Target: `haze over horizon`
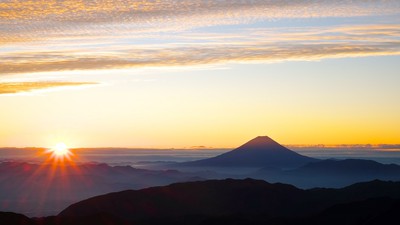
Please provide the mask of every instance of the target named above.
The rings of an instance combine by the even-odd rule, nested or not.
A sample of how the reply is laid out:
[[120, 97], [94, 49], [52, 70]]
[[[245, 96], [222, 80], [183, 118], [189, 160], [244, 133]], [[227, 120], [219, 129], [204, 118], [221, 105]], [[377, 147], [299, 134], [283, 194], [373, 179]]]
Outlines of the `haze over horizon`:
[[[170, 162], [182, 162], [206, 159], [230, 152], [232, 150], [240, 148], [255, 140], [267, 140], [276, 143], [276, 141], [267, 136], [258, 136], [238, 146], [230, 148], [213, 148], [209, 146], [192, 146], [185, 148], [127, 148], [105, 147], [83, 148], [70, 148], [63, 143], [59, 145], [63, 148], [67, 148], [72, 153], [73, 161], [81, 163], [105, 163], [111, 165], [142, 167], [147, 167], [147, 165]], [[400, 164], [400, 144], [388, 145], [389, 144], [373, 145], [368, 144], [360, 145], [319, 145], [282, 145], [283, 147], [302, 155], [319, 159], [333, 159], [337, 160], [344, 159], [357, 159], [374, 160], [381, 163], [388, 164]], [[0, 162], [25, 162], [42, 163], [48, 161], [48, 152], [58, 147], [56, 146], [48, 147], [26, 147], [22, 148], [8, 147], [0, 147]], [[246, 154], [253, 154], [250, 152], [246, 151]], [[277, 157], [274, 153], [273, 157]], [[265, 157], [270, 159], [270, 156]]]
[[181, 148], [193, 146], [209, 146], [215, 148], [233, 148], [258, 135], [267, 135], [287, 145], [400, 144], [400, 96], [398, 66], [400, 59], [400, 1], [394, 0], [355, 1], [345, 0], [286, 1], [266, 0], [239, 1], [177, 0], [149, 1], [139, 0], [57, 1], [8, 0], [0, 2], [0, 146], [22, 147], [29, 146], [52, 146], [61, 142], [71, 147], [104, 147]]

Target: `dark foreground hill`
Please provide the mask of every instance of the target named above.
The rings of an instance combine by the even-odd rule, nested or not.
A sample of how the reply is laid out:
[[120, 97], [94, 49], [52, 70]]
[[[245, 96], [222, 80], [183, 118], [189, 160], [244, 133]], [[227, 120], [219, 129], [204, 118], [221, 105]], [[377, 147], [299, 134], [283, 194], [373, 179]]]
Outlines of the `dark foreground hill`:
[[240, 180], [227, 179], [173, 184], [168, 186], [148, 188], [136, 191], [125, 191], [99, 196], [82, 201], [72, 205], [54, 217], [28, 219], [21, 215], [0, 214], [0, 221], [12, 221], [9, 219], [14, 217], [15, 225], [73, 225], [93, 224], [100, 225], [124, 224], [129, 225], [188, 224], [192, 225], [233, 224], [274, 224], [278, 225], [321, 224], [344, 224], [348, 225], [365, 224], [369, 225], [382, 224], [396, 224], [400, 207], [400, 182], [385, 182], [376, 180], [369, 182], [355, 184], [341, 189], [318, 189], [302, 190], [290, 185], [282, 184], [271, 184], [264, 181], [250, 179]]
[[379, 198], [373, 198], [361, 201], [352, 202], [350, 203], [340, 204], [330, 207], [317, 215], [308, 219], [309, 224], [313, 224], [336, 225], [338, 224], [343, 225], [364, 224], [369, 225], [375, 225], [400, 224], [400, 200], [386, 197], [381, 197]]
[[250, 179], [240, 180], [227, 179], [173, 184], [168, 186], [150, 188], [137, 191], [127, 191], [109, 194], [89, 199], [72, 205], [60, 213], [59, 217], [70, 217], [75, 218], [91, 216], [102, 213], [106, 213], [128, 221], [135, 221], [164, 220], [180, 218], [189, 218], [228, 217], [234, 215], [252, 215], [266, 219], [281, 217], [291, 218], [296, 217], [302, 217], [315, 214], [323, 210], [338, 204], [345, 204], [357, 201], [362, 201], [372, 198], [386, 197], [395, 199], [400, 198], [400, 182], [392, 182], [374, 181], [352, 185], [341, 189], [318, 189], [302, 190], [290, 185], [282, 184], [273, 184], [263, 181]]
[[14, 225], [30, 225], [34, 224], [34, 221], [24, 215], [10, 212], [0, 212], [0, 222], [1, 224]]
[[287, 168], [296, 168], [310, 162], [314, 162], [319, 160], [301, 155], [286, 148], [267, 136], [260, 136], [253, 139], [239, 147], [233, 150], [215, 157], [206, 159], [182, 163], [178, 166], [185, 167], [245, 167], [260, 168], [264, 167]]

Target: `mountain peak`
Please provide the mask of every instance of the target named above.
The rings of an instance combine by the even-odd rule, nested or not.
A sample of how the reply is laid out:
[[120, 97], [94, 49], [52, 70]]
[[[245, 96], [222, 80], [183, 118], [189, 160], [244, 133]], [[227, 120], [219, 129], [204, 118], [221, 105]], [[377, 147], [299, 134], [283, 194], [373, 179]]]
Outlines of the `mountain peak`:
[[270, 151], [279, 150], [284, 151], [288, 150], [283, 146], [278, 143], [268, 136], [257, 136], [257, 137], [247, 142], [238, 148], [236, 149], [250, 150], [255, 150]]
[[292, 151], [281, 145], [269, 137], [267, 136], [259, 136], [254, 138], [241, 146], [235, 149], [212, 158], [185, 163], [182, 165], [201, 166], [226, 167], [255, 167], [259, 168], [266, 167], [289, 168], [294, 168], [305, 164], [309, 162], [315, 161], [315, 159], [304, 156]]
[[279, 145], [278, 143], [271, 138], [267, 136], [257, 136], [257, 137], [249, 141], [243, 145], [241, 146], [257, 145], [255, 146], [275, 145]]
[[273, 139], [268, 136], [257, 136], [257, 137], [249, 141], [265, 141], [272, 142], [270, 141], [275, 142]]

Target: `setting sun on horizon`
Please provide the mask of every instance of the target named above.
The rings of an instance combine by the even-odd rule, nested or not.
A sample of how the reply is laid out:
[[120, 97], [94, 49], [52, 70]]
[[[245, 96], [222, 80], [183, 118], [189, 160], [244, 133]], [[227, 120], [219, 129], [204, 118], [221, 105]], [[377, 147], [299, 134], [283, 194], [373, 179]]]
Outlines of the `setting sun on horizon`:
[[50, 159], [56, 161], [54, 162], [59, 162], [70, 161], [73, 154], [65, 143], [61, 142], [59, 143], [58, 143], [54, 146], [48, 149], [48, 150], [45, 152], [50, 154]]
[[62, 156], [64, 156], [68, 154], [69, 152], [69, 150], [66, 144], [62, 143], [57, 143], [52, 150], [53, 151], [55, 155]]

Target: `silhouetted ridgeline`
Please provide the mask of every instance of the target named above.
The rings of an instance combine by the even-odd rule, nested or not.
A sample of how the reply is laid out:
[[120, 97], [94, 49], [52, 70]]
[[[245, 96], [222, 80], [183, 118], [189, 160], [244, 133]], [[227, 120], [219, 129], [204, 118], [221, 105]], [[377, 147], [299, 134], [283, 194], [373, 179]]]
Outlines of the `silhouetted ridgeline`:
[[188, 173], [181, 173], [175, 170], [162, 170], [162, 171], [138, 169], [128, 166], [110, 166], [106, 164], [98, 164], [88, 163], [76, 165], [68, 165], [55, 167], [51, 164], [46, 164], [42, 165], [36, 164], [16, 162], [5, 162], [0, 164], [0, 211], [11, 211], [21, 213], [28, 213], [27, 216], [43, 216], [54, 215], [58, 213], [63, 209], [73, 203], [87, 198], [111, 192], [120, 191], [130, 189], [139, 189], [154, 186], [166, 185], [172, 183], [199, 180], [203, 180], [198, 176], [202, 174]]
[[386, 182], [377, 180], [369, 182], [356, 184], [340, 189], [318, 189], [302, 190], [290, 185], [282, 184], [273, 184], [263, 181], [250, 179], [241, 180], [225, 179], [173, 184], [168, 186], [118, 192], [95, 197], [73, 204], [61, 212], [58, 216], [36, 219], [29, 219], [21, 215], [9, 214], [4, 213], [0, 214], [0, 221], [10, 221], [14, 224], [70, 225], [91, 224], [103, 225], [120, 224], [153, 225], [160, 224], [272, 224], [370, 224], [396, 224], [391, 222], [396, 221], [400, 204], [400, 182]]
[[324, 187], [336, 187], [334, 188], [343, 187], [358, 182], [363, 182], [375, 179], [400, 181], [400, 166], [396, 164], [382, 164], [371, 160], [351, 159], [345, 160], [323, 160], [309, 163], [296, 169], [288, 170], [272, 170], [269, 167], [263, 168], [249, 175], [249, 177], [268, 180], [268, 181], [289, 183], [301, 188]]

